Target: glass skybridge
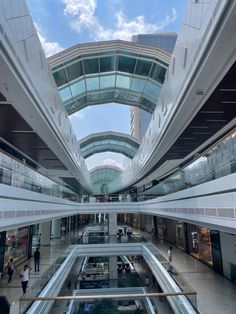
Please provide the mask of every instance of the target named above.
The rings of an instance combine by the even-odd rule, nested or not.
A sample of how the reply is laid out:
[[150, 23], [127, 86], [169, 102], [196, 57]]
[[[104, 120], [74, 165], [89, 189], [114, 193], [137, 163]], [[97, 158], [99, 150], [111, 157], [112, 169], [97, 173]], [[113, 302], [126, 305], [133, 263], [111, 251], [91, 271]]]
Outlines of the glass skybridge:
[[166, 70], [168, 66], [170, 58], [169, 54], [160, 49], [129, 42], [118, 40], [115, 41], [90, 43], [90, 44], [77, 45], [54, 56], [49, 59], [55, 81], [57, 85], [61, 99], [63, 102], [68, 113], [71, 114], [87, 106], [107, 103], [111, 102], [116, 103], [137, 106], [151, 113], [154, 111], [163, 82], [164, 82]]
[[122, 169], [114, 166], [106, 165], [105, 166], [101, 166], [93, 168], [90, 172], [90, 180], [93, 187], [93, 190], [94, 194], [105, 194], [108, 192], [107, 187], [109, 183], [118, 178], [123, 171]]
[[110, 132], [104, 132], [92, 134], [86, 137], [79, 141], [80, 149], [82, 155], [85, 159], [97, 153], [106, 152], [108, 151], [122, 154], [127, 157], [131, 159], [133, 158], [140, 144], [138, 140], [131, 136], [127, 134], [114, 132], [108, 131]]

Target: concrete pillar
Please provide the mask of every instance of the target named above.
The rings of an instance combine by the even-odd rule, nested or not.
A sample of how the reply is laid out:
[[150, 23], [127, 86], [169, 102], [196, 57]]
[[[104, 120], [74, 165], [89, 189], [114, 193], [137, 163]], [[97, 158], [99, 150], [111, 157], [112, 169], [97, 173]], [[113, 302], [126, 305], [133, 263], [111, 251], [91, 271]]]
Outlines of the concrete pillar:
[[112, 214], [114, 213], [110, 214], [109, 213], [108, 222], [108, 233], [110, 237], [110, 241], [108, 242], [113, 242], [113, 243], [117, 242], [117, 237], [116, 239], [117, 233], [117, 214]]
[[46, 221], [48, 222], [40, 223], [39, 229], [39, 233], [41, 234], [41, 246], [49, 246], [50, 244], [51, 227], [51, 221]]
[[[117, 256], [110, 256], [109, 259], [109, 273], [110, 287], [117, 287], [118, 272], [117, 269]], [[109, 214], [108, 222], [108, 226], [109, 242], [112, 243], [116, 243], [117, 241], [117, 214]]]
[[58, 238], [60, 238], [61, 234], [61, 219], [56, 219], [52, 221], [52, 225], [51, 236], [53, 239]]

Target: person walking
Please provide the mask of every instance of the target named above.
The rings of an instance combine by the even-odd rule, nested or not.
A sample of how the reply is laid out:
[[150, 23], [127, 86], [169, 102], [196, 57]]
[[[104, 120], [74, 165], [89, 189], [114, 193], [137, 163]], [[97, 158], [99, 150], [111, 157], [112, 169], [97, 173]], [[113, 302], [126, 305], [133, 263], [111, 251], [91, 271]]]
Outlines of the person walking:
[[26, 293], [27, 285], [28, 285], [29, 275], [29, 267], [26, 263], [24, 266], [23, 272], [22, 270], [20, 275], [21, 279], [21, 283], [23, 292], [23, 297]]
[[37, 242], [36, 247], [39, 248], [40, 248], [41, 244], [41, 233], [39, 233], [37, 238]]
[[14, 271], [15, 267], [14, 265], [13, 258], [11, 258], [7, 266], [6, 271], [8, 275], [8, 284], [10, 284], [12, 280], [12, 278]]
[[170, 264], [171, 262], [172, 264], [172, 247], [170, 246], [167, 253], [167, 258]]
[[150, 280], [148, 276], [146, 276], [145, 279], [145, 285], [148, 289], [149, 288], [150, 282]]
[[39, 267], [40, 263], [40, 253], [39, 248], [36, 248], [35, 252], [34, 253], [34, 265], [35, 271], [35, 273], [37, 268], [37, 271], [40, 271]]
[[167, 253], [167, 258], [170, 265], [169, 266], [169, 270], [171, 273], [172, 269], [172, 257], [173, 259], [172, 252], [172, 247], [170, 246]]

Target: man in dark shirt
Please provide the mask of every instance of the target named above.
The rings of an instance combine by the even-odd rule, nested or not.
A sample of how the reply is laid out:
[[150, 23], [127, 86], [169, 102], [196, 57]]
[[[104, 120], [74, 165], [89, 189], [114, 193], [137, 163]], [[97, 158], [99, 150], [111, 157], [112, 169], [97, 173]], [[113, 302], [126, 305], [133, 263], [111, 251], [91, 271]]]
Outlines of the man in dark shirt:
[[41, 271], [39, 270], [40, 258], [40, 253], [38, 248], [37, 247], [34, 253], [34, 259], [35, 271], [35, 273], [37, 268], [37, 271]]

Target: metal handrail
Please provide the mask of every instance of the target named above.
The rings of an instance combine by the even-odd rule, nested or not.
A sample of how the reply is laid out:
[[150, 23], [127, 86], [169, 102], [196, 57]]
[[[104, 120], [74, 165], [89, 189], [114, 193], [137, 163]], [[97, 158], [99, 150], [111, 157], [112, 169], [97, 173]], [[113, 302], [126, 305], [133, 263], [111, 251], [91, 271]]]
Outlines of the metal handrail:
[[107, 294], [103, 295], [99, 294], [90, 295], [76, 296], [62, 296], [40, 297], [31, 297], [23, 296], [18, 299], [21, 301], [59, 301], [72, 300], [83, 301], [97, 299], [111, 299], [120, 298], [124, 299], [135, 298], [156, 297], [160, 297], [188, 295], [194, 295], [198, 294], [194, 291], [189, 291], [183, 292], [179, 291], [181, 292], [149, 292], [145, 293], [115, 294]]

